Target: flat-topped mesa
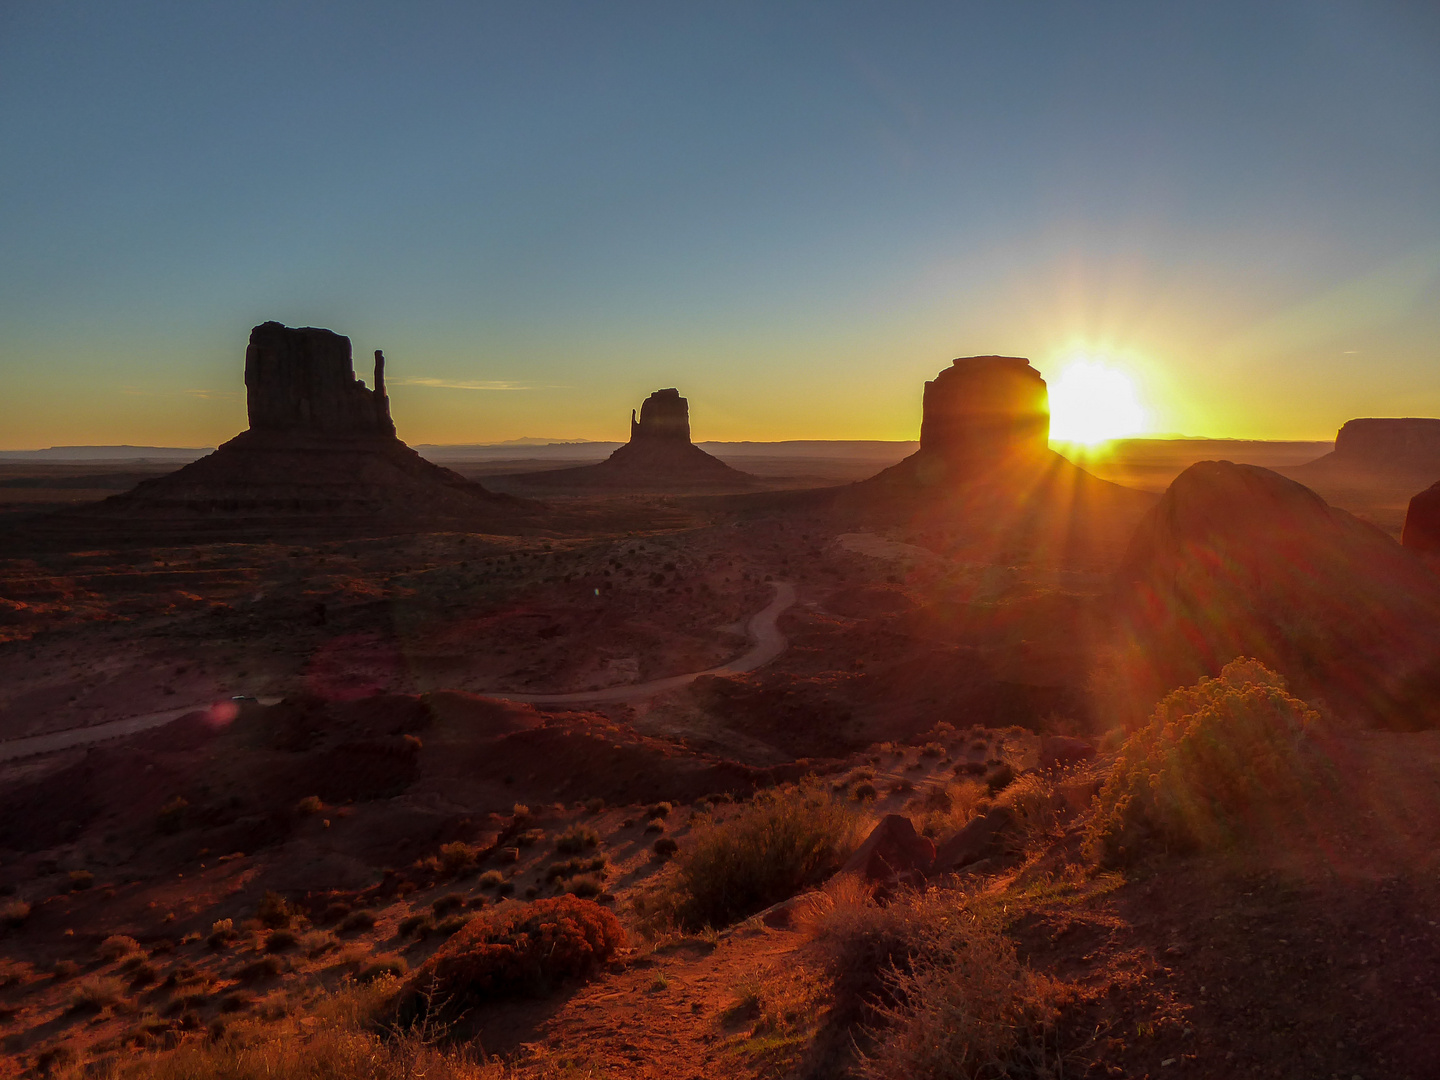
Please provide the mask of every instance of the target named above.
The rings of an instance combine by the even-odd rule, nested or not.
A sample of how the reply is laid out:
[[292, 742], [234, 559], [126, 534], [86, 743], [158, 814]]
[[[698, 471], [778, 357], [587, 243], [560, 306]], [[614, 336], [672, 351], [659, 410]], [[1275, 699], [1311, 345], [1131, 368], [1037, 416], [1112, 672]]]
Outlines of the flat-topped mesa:
[[656, 390], [643, 402], [637, 419], [633, 409], [630, 439], [633, 443], [638, 439], [664, 439], [690, 443], [691, 437], [687, 399], [680, 396], [677, 388]]
[[1049, 427], [1048, 389], [1043, 379], [1024, 357], [978, 356], [954, 359], [952, 366], [924, 385], [920, 439], [921, 453], [965, 460], [996, 458], [1020, 452], [1041, 453], [1048, 449]]
[[246, 353], [245, 368], [249, 422], [251, 430], [303, 432], [331, 436], [396, 436], [384, 387], [384, 354], [375, 352], [375, 389], [368, 388], [354, 374], [350, 339], [320, 328], [289, 328], [272, 321], [253, 327]]
[[1347, 421], [1337, 434], [1335, 445], [1335, 459], [1360, 465], [1382, 466], [1435, 461], [1440, 461], [1440, 418], [1360, 418]]

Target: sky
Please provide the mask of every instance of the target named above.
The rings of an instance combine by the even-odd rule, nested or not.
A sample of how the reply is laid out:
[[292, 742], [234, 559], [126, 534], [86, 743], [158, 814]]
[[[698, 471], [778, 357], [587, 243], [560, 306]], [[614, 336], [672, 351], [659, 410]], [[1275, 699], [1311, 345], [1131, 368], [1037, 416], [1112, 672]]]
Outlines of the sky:
[[958, 355], [1025, 355], [1053, 382], [1078, 361], [1123, 375], [1153, 432], [1247, 438], [1326, 439], [1351, 416], [1440, 415], [1440, 8], [1432, 3], [1228, 2], [1180, 3], [370, 3], [8, 2], [0, 19], [0, 449], [82, 444], [214, 445], [245, 427], [243, 356], [250, 327], [269, 319], [349, 335], [363, 376], [373, 349], [383, 348], [398, 432], [411, 443], [474, 443], [526, 437], [625, 439], [631, 410], [653, 389], [675, 385], [689, 398], [696, 439], [915, 438], [923, 383]]

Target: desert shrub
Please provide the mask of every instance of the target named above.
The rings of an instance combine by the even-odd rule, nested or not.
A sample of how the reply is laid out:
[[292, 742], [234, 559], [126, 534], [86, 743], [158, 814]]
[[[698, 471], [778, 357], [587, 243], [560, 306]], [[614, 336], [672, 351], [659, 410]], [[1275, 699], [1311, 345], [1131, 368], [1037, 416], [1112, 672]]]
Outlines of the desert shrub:
[[564, 887], [566, 892], [577, 897], [588, 898], [596, 897], [605, 891], [603, 881], [594, 875], [587, 874], [577, 876], [568, 880]]
[[593, 901], [567, 896], [496, 910], [472, 919], [417, 970], [402, 992], [399, 1008], [402, 1023], [408, 1023], [436, 1010], [451, 1014], [486, 998], [525, 994], [542, 994], [566, 979], [589, 977], [625, 943], [624, 932], [614, 915]]
[[452, 876], [457, 876], [472, 870], [477, 864], [479, 852], [475, 846], [457, 841], [442, 845], [439, 851], [439, 857], [442, 870]]
[[91, 977], [82, 980], [75, 986], [67, 997], [67, 1005], [70, 1010], [77, 1012], [95, 1012], [107, 1007], [116, 1005], [124, 1000], [124, 987], [118, 979], [107, 977]]
[[373, 913], [367, 910], [362, 909], [353, 912], [340, 923], [338, 929], [342, 933], [359, 933], [373, 929], [376, 923], [376, 918]]
[[518, 826], [522, 825], [530, 820], [532, 815], [530, 807], [526, 805], [518, 803], [513, 804], [512, 813], [515, 824]]
[[1120, 865], [1154, 848], [1185, 850], [1225, 845], [1267, 814], [1298, 800], [1321, 773], [1306, 736], [1319, 717], [1308, 705], [1288, 693], [1284, 679], [1256, 660], [1238, 659], [1226, 665], [1219, 676], [1173, 692], [1158, 705], [1148, 724], [1131, 735], [1121, 748], [1110, 776], [1101, 789], [1087, 836], [1089, 854], [1105, 865]]
[[491, 869], [480, 875], [478, 883], [481, 888], [495, 888], [504, 882], [504, 876], [500, 871]]
[[81, 967], [75, 960], [63, 959], [54, 962], [51, 966], [51, 973], [57, 981], [68, 979], [79, 973]]
[[858, 821], [854, 811], [813, 780], [797, 787], [759, 793], [751, 804], [727, 820], [702, 822], [695, 830], [679, 867], [673, 915], [690, 927], [724, 926], [753, 914], [831, 876], [857, 842]]
[[1012, 782], [995, 800], [994, 805], [1008, 808], [1014, 814], [1015, 826], [1014, 834], [1022, 847], [1043, 838], [1056, 830], [1062, 819], [1071, 809], [1063, 793], [1054, 780], [1031, 772]]
[[276, 929], [267, 934], [264, 943], [265, 951], [273, 953], [286, 951], [295, 947], [298, 943], [298, 938], [295, 932], [289, 929]]
[[435, 915], [439, 916], [464, 907], [466, 902], [466, 897], [460, 893], [449, 893], [432, 901], [431, 908]]
[[123, 935], [111, 935], [102, 941], [97, 950], [97, 956], [108, 963], [133, 954], [142, 953], [143, 949], [139, 942], [131, 937]]
[[70, 871], [67, 877], [67, 886], [72, 891], [81, 891], [89, 889], [93, 886], [95, 878], [91, 871], [81, 869]]
[[652, 850], [657, 858], [663, 859], [667, 859], [675, 855], [678, 850], [678, 844], [673, 838], [667, 837], [661, 837], [655, 841], [652, 846]]
[[599, 837], [595, 830], [584, 826], [576, 826], [556, 837], [555, 850], [562, 854], [577, 854], [587, 849], [597, 846], [599, 842]]
[[280, 895], [268, 890], [257, 908], [257, 917], [264, 926], [270, 929], [289, 928], [299, 912]]
[[861, 1026], [860, 1074], [880, 1080], [908, 1080], [912, 1077], [988, 1078], [1018, 1075], [1055, 1075], [1044, 1071], [1044, 1064], [1055, 1060], [1046, 1047], [1059, 996], [1056, 984], [1025, 969], [996, 920], [969, 907], [962, 893], [935, 889], [902, 895], [886, 906], [877, 905], [865, 891], [853, 888], [824, 895], [805, 920], [833, 981], [837, 1019]]
[[232, 973], [233, 977], [242, 982], [248, 983], [277, 978], [283, 972], [283, 966], [280, 960], [273, 956], [267, 955], [240, 966]]
[[589, 800], [584, 804], [587, 812], [593, 815], [600, 814], [605, 810], [606, 804], [603, 798], [596, 797]]
[[222, 948], [237, 938], [238, 934], [234, 927], [233, 919], [216, 920], [212, 925], [211, 931], [207, 938], [207, 943], [212, 950]]
[[652, 820], [666, 817], [672, 812], [673, 808], [672, 804], [668, 802], [660, 802], [649, 806], [644, 815], [647, 820]]
[[543, 829], [536, 828], [527, 830], [518, 834], [515, 838], [516, 844], [521, 847], [531, 847], [537, 844], [545, 838], [545, 832]]
[[130, 971], [130, 988], [136, 989], [153, 984], [158, 980], [159, 970], [155, 965], [145, 962], [141, 962]]
[[408, 973], [409, 966], [405, 958], [396, 954], [384, 954], [375, 957], [363, 965], [356, 974], [356, 979], [361, 982], [370, 982], [383, 977], [399, 979]]
[[666, 832], [666, 827], [663, 821], [657, 819], [648, 821], [645, 826], [643, 831], [647, 834], [657, 834]]
[[189, 804], [187, 799], [177, 795], [165, 803], [158, 812], [156, 822], [157, 830], [163, 834], [171, 835], [179, 832], [185, 825]]
[[334, 901], [326, 905], [320, 916], [320, 922], [327, 924], [336, 922], [348, 915], [352, 910], [352, 906], [344, 901]]
[[417, 913], [402, 918], [397, 924], [397, 936], [404, 937], [413, 935], [418, 938], [427, 936], [435, 927], [433, 918], [429, 915]]
[[855, 785], [852, 792], [852, 796], [856, 801], [863, 802], [873, 802], [878, 796], [878, 792], [876, 786], [868, 780]]
[[12, 899], [0, 904], [0, 927], [13, 929], [22, 926], [31, 914], [31, 906], [22, 900]]
[[312, 816], [320, 813], [324, 808], [323, 802], [317, 795], [312, 795], [303, 798], [297, 802], [295, 809], [297, 814], [304, 816]]
[[1010, 785], [1016, 779], [1016, 773], [1011, 765], [1004, 763], [995, 769], [985, 781], [991, 795], [995, 795]]
[[602, 855], [591, 858], [573, 858], [554, 863], [547, 868], [543, 879], [548, 883], [563, 878], [586, 872], [603, 872], [607, 864], [607, 858]]
[[925, 744], [920, 750], [920, 756], [923, 758], [940, 758], [944, 757], [946, 752], [943, 744], [931, 741]]

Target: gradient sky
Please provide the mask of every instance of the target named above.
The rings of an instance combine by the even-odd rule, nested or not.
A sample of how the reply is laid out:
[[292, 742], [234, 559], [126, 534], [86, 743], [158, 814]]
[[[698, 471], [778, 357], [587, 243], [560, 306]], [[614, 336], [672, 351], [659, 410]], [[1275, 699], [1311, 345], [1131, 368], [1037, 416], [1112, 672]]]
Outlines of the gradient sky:
[[106, 443], [210, 446], [244, 428], [243, 353], [250, 326], [270, 318], [351, 336], [358, 358], [385, 348], [399, 433], [410, 442], [486, 442], [522, 436], [625, 438], [630, 409], [654, 388], [676, 385], [690, 398], [696, 439], [912, 438], [918, 429], [921, 383], [958, 354], [1017, 353], [1053, 376], [1076, 349], [1104, 355], [1133, 376], [1156, 431], [1257, 438], [1325, 438], [1356, 415], [1440, 415], [1440, 5], [1379, 2], [864, 4], [261, 3], [11, 2], [0, 16], [0, 448]]

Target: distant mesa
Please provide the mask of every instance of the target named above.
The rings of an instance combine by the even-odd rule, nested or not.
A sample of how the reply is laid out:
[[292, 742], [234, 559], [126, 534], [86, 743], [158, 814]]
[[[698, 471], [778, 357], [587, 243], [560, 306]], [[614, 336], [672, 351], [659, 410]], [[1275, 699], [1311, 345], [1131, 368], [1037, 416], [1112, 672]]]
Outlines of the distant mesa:
[[681, 492], [690, 491], [745, 490], [756, 485], [756, 477], [735, 469], [697, 447], [691, 441], [688, 401], [674, 387], [655, 391], [642, 404], [638, 414], [632, 410], [629, 442], [616, 449], [606, 460], [594, 465], [522, 474], [509, 478], [519, 484], [552, 488]]
[[1182, 471], [1138, 527], [1124, 560], [1116, 609], [1119, 620], [1116, 683], [1131, 686], [1134, 719], [1171, 688], [1214, 673], [1235, 656], [1255, 657], [1284, 675], [1299, 694], [1322, 703], [1343, 720], [1410, 729], [1440, 724], [1440, 580], [1383, 531], [1330, 505], [1311, 490], [1268, 469], [1224, 461], [1206, 461]]
[[880, 522], [903, 520], [917, 529], [937, 528], [956, 538], [951, 554], [964, 558], [1004, 558], [1021, 552], [1070, 559], [1117, 558], [1139, 518], [1154, 501], [1154, 496], [1124, 488], [1089, 474], [1049, 448], [1049, 406], [1046, 382], [1026, 358], [989, 355], [957, 358], [924, 387], [919, 449], [897, 464], [836, 494], [836, 507]]
[[367, 387], [354, 373], [349, 339], [325, 329], [288, 327], [268, 321], [252, 329], [245, 364], [249, 428], [192, 464], [90, 507], [55, 517], [56, 523], [91, 521], [123, 530], [127, 524], [146, 535], [158, 532], [246, 535], [309, 529], [322, 532], [407, 531], [449, 524], [492, 528], [523, 515], [531, 504], [487, 489], [421, 457], [396, 436], [385, 386], [383, 353], [375, 352], [374, 388]]
[[1297, 479], [1320, 482], [1350, 476], [1369, 478], [1377, 477], [1432, 478], [1440, 474], [1440, 418], [1359, 418], [1346, 421], [1337, 434], [1334, 451], [1314, 461], [1286, 471]]
[[1402, 536], [1402, 545], [1418, 553], [1428, 555], [1440, 554], [1440, 483], [1436, 483], [1413, 497], [1408, 505]]

